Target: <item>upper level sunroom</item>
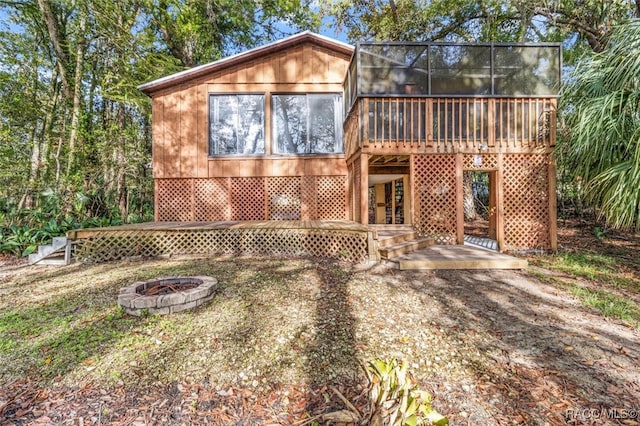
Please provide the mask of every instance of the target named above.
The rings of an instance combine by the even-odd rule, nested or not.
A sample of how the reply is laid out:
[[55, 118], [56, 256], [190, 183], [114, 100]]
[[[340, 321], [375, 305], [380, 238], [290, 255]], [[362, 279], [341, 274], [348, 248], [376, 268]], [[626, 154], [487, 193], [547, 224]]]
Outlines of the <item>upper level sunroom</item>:
[[[360, 143], [354, 145], [353, 140], [347, 140], [347, 152], [370, 143], [417, 142], [439, 146], [446, 151], [457, 150], [454, 145], [476, 146], [480, 144], [491, 146], [502, 144], [548, 146], [553, 144], [550, 119], [555, 107], [561, 80], [561, 45], [557, 43], [517, 44], [496, 43], [462, 44], [451, 43], [361, 42], [356, 45], [344, 82], [345, 130], [352, 133], [347, 139], [356, 137]], [[359, 117], [359, 126], [352, 122]]]

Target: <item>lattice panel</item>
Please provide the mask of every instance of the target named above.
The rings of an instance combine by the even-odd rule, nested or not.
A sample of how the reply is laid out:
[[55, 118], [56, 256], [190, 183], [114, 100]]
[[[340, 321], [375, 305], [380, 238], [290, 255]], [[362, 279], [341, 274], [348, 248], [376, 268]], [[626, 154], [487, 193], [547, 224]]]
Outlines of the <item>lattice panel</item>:
[[212, 178], [210, 179], [194, 179], [194, 186], [195, 216], [195, 221], [217, 221], [230, 220], [231, 216], [231, 212], [229, 202], [229, 178]]
[[504, 155], [504, 217], [505, 249], [513, 250], [518, 249], [531, 249], [535, 248], [546, 249], [550, 248], [549, 223], [548, 156], [531, 154], [519, 155]]
[[417, 198], [414, 224], [420, 234], [434, 238], [437, 244], [456, 244], [456, 194], [455, 155], [415, 155], [411, 157], [413, 162], [415, 193]]
[[367, 232], [300, 229], [219, 229], [217, 230], [135, 231], [98, 231], [79, 245], [77, 256], [80, 260], [87, 262], [99, 262], [112, 261], [135, 256], [153, 257], [163, 255], [188, 254], [223, 254], [234, 255], [255, 254], [293, 256], [312, 256], [338, 258], [353, 262], [361, 262], [368, 259], [367, 240]]
[[263, 178], [231, 178], [231, 220], [245, 221], [248, 220], [264, 220], [265, 216], [265, 191]]
[[352, 206], [353, 210], [352, 214], [355, 222], [362, 223], [361, 210], [362, 197], [361, 194], [362, 189], [360, 184], [361, 182], [361, 164], [359, 156], [352, 164], [353, 166], [353, 175], [352, 190], [353, 204]]
[[301, 216], [301, 181], [300, 177], [266, 177], [267, 186], [266, 199], [267, 203], [268, 215], [268, 220], [300, 220]]
[[493, 154], [464, 154], [463, 159], [463, 169], [473, 171], [473, 170], [484, 171], [493, 170], [497, 170], [498, 166], [497, 155]]
[[313, 220], [317, 219], [317, 212], [316, 181], [315, 176], [301, 176], [301, 199], [302, 201], [301, 212], [303, 220]]
[[346, 176], [316, 176], [317, 194], [317, 220], [337, 220], [346, 219], [347, 215], [345, 210], [346, 202]]
[[193, 221], [193, 201], [192, 197], [193, 191], [191, 179], [157, 179], [158, 217], [158, 221]]

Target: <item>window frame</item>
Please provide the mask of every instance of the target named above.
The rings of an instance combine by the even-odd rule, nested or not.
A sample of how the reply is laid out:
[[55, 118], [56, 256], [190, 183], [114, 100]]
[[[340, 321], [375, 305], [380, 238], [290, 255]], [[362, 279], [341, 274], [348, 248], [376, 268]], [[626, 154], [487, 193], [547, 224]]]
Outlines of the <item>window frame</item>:
[[[268, 145], [266, 121], [267, 94], [264, 92], [209, 92], [207, 95], [207, 116], [208, 138], [208, 158], [241, 157], [264, 157], [267, 152], [267, 143]], [[261, 128], [263, 144], [263, 148], [262, 152], [246, 154], [248, 153], [217, 153], [213, 152], [213, 142], [212, 138], [213, 134], [212, 129], [212, 103], [211, 101], [213, 97], [221, 97], [223, 96], [235, 96], [236, 98], [240, 96], [262, 96]]]
[[[344, 93], [337, 91], [333, 92], [274, 92], [270, 94], [270, 101], [271, 115], [270, 120], [271, 132], [271, 156], [310, 156], [314, 157], [321, 156], [344, 156], [345, 152], [344, 129], [343, 130], [344, 118], [343, 107], [344, 97]], [[310, 131], [311, 127], [310, 119], [309, 100], [310, 96], [331, 96], [329, 97], [340, 96], [334, 107], [334, 127], [340, 132], [335, 136], [334, 143], [339, 143], [341, 147], [340, 152], [305, 152], [301, 153], [293, 152], [278, 152], [277, 128], [276, 121], [278, 118], [277, 111], [275, 107], [276, 96], [305, 96], [307, 103], [307, 144], [309, 144]]]

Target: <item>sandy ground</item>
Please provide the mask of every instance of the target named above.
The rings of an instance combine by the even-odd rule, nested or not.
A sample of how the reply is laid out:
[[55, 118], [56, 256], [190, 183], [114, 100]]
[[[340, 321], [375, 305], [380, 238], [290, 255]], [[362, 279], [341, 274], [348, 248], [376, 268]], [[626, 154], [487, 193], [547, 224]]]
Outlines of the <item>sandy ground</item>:
[[[338, 389], [358, 407], [364, 409], [364, 385], [358, 363], [375, 356], [407, 358], [416, 379], [434, 395], [434, 406], [455, 424], [489, 425], [506, 424], [639, 424], [637, 411], [640, 407], [640, 330], [621, 321], [608, 319], [585, 307], [564, 290], [535, 278], [552, 272], [538, 268], [522, 271], [396, 271], [380, 265], [368, 268], [311, 259], [221, 259], [187, 258], [126, 261], [112, 264], [30, 268], [18, 261], [5, 259], [0, 267], [0, 317], [28, 305], [36, 287], [64, 288], [96, 283], [96, 301], [115, 296], [125, 275], [142, 276], [169, 272], [222, 275], [223, 287], [213, 305], [175, 318], [190, 322], [189, 338], [157, 354], [163, 358], [189, 355], [204, 361], [145, 381], [157, 366], [134, 364], [119, 352], [96, 359], [91, 371], [79, 364], [64, 377], [44, 380], [27, 364], [22, 371], [4, 364], [0, 392], [0, 424], [304, 424], [306, 418], [344, 407], [330, 387]], [[100, 372], [112, 367], [123, 370], [118, 381], [103, 380]], [[159, 325], [141, 318], [135, 333], [144, 333]], [[246, 317], [238, 323], [233, 305], [222, 301], [242, 304]], [[278, 354], [270, 366], [255, 360]], [[214, 342], [205, 349], [185, 342]], [[225, 306], [227, 318], [215, 312], [215, 307]], [[278, 336], [284, 335], [296, 340], [283, 343]], [[36, 295], [39, 304], [48, 304], [47, 299]], [[171, 362], [162, 369], [173, 371]]]

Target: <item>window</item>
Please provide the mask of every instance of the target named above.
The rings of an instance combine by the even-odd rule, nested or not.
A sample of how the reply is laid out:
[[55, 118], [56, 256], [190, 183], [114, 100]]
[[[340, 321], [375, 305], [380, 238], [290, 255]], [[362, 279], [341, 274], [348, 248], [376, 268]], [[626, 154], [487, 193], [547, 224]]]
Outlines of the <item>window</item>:
[[273, 95], [272, 102], [274, 152], [280, 154], [343, 153], [342, 133], [342, 96], [337, 94], [312, 94], [292, 95]]
[[249, 94], [245, 95], [234, 95], [210, 95], [209, 101], [210, 129], [209, 155], [248, 155], [263, 154], [265, 150], [264, 131], [264, 95]]

